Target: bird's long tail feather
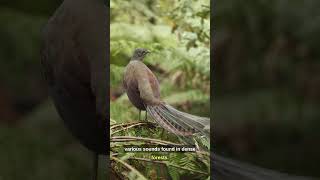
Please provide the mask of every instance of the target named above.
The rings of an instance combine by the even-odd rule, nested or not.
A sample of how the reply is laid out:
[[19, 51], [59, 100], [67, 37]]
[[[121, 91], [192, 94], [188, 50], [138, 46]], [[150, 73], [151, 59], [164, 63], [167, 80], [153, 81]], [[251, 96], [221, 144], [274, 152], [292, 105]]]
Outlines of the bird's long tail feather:
[[[210, 134], [210, 119], [205, 117], [201, 117], [182, 112], [167, 104], [160, 104], [162, 105], [151, 106], [147, 106], [146, 110], [153, 119], [161, 126], [168, 131], [178, 136], [183, 137], [189, 137], [193, 135], [199, 135], [209, 140]], [[244, 163], [220, 156], [213, 153], [212, 152], [213, 170], [212, 176], [214, 180], [221, 180], [219, 179], [228, 180], [291, 180], [312, 180], [312, 178], [292, 176], [274, 171], [262, 168], [252, 165]]]
[[160, 104], [162, 105], [151, 106], [147, 106], [147, 111], [152, 118], [160, 125], [166, 130], [179, 136], [191, 136], [195, 134], [202, 136], [203, 136], [209, 139], [210, 135], [210, 119], [205, 117], [201, 117], [193, 115], [183, 112], [180, 111], [167, 104]]

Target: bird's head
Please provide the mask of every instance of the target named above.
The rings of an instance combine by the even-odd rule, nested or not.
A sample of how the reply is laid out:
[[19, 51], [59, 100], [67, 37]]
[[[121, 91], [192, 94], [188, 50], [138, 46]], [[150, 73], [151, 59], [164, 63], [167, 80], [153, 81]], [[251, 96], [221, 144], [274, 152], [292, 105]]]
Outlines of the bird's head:
[[145, 56], [149, 53], [150, 53], [150, 51], [146, 49], [142, 48], [139, 48], [135, 49], [135, 50], [132, 57], [131, 56], [131, 60], [137, 60], [142, 61]]

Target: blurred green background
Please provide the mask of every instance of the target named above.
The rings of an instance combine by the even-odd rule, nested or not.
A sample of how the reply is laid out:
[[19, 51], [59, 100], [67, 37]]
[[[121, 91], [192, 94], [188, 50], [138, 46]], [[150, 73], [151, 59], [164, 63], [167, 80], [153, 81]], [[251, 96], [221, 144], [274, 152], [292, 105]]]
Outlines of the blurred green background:
[[320, 0], [231, 0], [229, 1], [215, 1], [213, 25], [214, 35], [214, 60], [215, 65], [213, 79], [213, 104], [212, 108], [215, 126], [214, 132], [217, 150], [221, 153], [238, 159], [245, 160], [264, 167], [294, 174], [320, 177], [319, 165], [320, 157], [320, 68], [320, 53], [319, 49], [320, 39]]
[[[18, 179], [41, 180], [45, 179], [50, 180], [90, 179], [92, 166], [91, 153], [79, 144], [67, 131], [64, 126], [47, 94], [46, 86], [41, 73], [39, 46], [40, 46], [40, 35], [41, 31], [48, 19], [54, 12], [57, 7], [61, 4], [62, 0], [43, 0], [39, 1], [13, 0], [6, 0], [0, 2], [0, 180], [13, 180]], [[101, 176], [105, 173], [105, 168], [100, 170]]]
[[[213, 84], [212, 91], [214, 132], [217, 151], [227, 156], [248, 161], [261, 166], [299, 175], [311, 175], [319, 177], [320, 127], [320, 65], [318, 48], [320, 41], [320, 2], [316, 0], [241, 0], [215, 1], [213, 12], [214, 18], [211, 27], [214, 32], [213, 41], [214, 73], [211, 77]], [[86, 179], [90, 172], [90, 153], [75, 141], [63, 126], [47, 96], [45, 85], [42, 79], [39, 58], [39, 41], [41, 29], [49, 17], [62, 1], [47, 1], [5, 0], [0, 3], [0, 54], [0, 179]]]

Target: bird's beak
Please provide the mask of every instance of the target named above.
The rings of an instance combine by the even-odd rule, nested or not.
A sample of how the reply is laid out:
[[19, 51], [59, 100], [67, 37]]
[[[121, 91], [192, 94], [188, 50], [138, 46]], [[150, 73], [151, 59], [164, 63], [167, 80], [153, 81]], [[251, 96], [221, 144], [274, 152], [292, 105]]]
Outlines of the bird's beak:
[[151, 51], [147, 50], [147, 54], [151, 53]]

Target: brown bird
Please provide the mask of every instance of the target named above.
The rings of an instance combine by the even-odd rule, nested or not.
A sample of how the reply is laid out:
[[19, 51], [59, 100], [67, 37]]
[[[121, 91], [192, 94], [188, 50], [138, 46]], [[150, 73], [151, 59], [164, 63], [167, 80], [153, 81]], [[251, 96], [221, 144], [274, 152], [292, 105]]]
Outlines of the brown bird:
[[110, 77], [107, 73], [109, 63], [107, 61], [107, 46], [108, 12], [106, 7], [101, 0], [65, 0], [50, 19], [46, 25], [43, 32], [43, 43], [41, 51], [41, 61], [43, 68], [43, 72], [48, 84], [50, 97], [52, 97], [57, 110], [69, 131], [87, 148], [94, 152], [94, 168], [93, 179], [96, 179], [98, 164], [98, 154], [107, 154], [108, 143], [107, 145], [108, 133], [108, 128], [106, 127], [107, 113], [109, 109], [107, 81]]
[[[134, 52], [132, 57], [125, 70], [123, 84], [129, 99], [133, 105], [140, 110], [146, 110], [156, 122], [168, 131], [179, 136], [190, 136], [197, 133], [209, 139], [210, 127], [210, 119], [189, 114], [179, 111], [162, 101], [160, 97], [160, 90], [159, 83], [156, 77], [148, 67], [142, 62], [145, 56], [150, 53], [147, 49], [139, 48], [134, 51]], [[312, 178], [291, 176], [283, 173], [281, 173], [247, 164], [227, 158], [217, 155], [213, 151], [211, 157], [212, 165], [212, 173], [211, 177], [216, 180], [233, 180], [237, 179], [242, 180], [309, 180]]]
[[144, 58], [151, 51], [141, 48], [137, 48], [134, 52], [129, 63], [126, 67], [124, 75], [123, 85], [125, 89], [129, 99], [134, 106], [139, 110], [139, 116], [142, 109], [147, 111], [156, 122], [168, 131], [176, 135], [181, 136], [190, 136], [195, 133], [199, 133], [209, 138], [210, 124], [210, 119], [196, 116], [179, 111], [164, 102], [160, 98], [160, 88], [159, 83], [156, 77], [150, 69], [142, 62]]

